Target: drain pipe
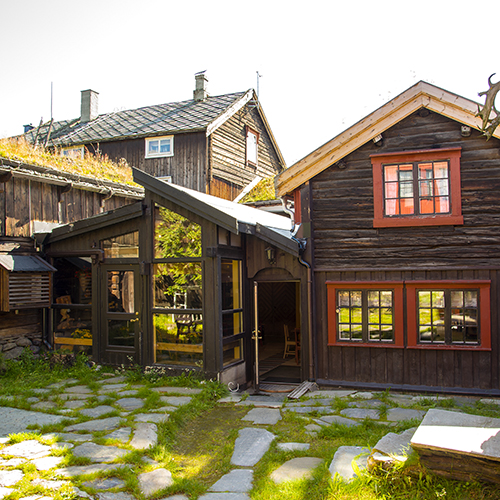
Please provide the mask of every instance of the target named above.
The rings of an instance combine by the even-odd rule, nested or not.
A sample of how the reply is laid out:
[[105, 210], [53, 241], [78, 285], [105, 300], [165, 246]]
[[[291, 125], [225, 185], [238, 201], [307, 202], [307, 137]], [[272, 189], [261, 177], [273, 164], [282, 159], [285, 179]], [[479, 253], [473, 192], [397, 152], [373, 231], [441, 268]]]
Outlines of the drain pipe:
[[283, 209], [291, 218], [291, 227], [292, 239], [298, 243], [299, 249], [299, 253], [298, 262], [302, 265], [307, 268], [307, 314], [308, 336], [309, 369], [308, 377], [310, 381], [314, 381], [314, 360], [315, 358], [313, 349], [312, 313], [312, 272], [311, 265], [302, 258], [302, 256], [306, 248], [307, 241], [304, 239], [299, 239], [294, 236], [298, 230], [295, 223], [295, 212], [287, 205], [289, 200], [282, 196], [281, 201]]

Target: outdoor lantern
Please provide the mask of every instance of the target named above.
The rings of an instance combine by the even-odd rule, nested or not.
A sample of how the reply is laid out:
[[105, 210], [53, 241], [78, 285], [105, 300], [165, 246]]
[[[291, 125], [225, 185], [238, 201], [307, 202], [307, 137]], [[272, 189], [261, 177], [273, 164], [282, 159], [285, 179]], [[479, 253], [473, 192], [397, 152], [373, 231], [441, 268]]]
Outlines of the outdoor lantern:
[[270, 264], [275, 264], [276, 262], [275, 257], [276, 259], [276, 249], [273, 247], [269, 246], [265, 249], [266, 255], [266, 256]]

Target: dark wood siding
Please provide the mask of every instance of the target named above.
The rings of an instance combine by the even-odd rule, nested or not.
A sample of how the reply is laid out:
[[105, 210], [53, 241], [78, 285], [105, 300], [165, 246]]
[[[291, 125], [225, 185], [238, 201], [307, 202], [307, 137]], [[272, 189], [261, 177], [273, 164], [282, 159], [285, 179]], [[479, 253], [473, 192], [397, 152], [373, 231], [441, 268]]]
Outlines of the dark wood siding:
[[[145, 159], [145, 138], [99, 143], [100, 154], [106, 155], [117, 162], [123, 157], [129, 165], [156, 177], [172, 176], [172, 183], [200, 191], [205, 192], [206, 182], [205, 178], [206, 160], [206, 137], [205, 132], [195, 132], [175, 135], [173, 149], [175, 154], [171, 157]], [[89, 146], [90, 151], [97, 150], [97, 145]]]
[[[210, 170], [212, 176], [228, 181], [241, 188], [252, 181], [256, 176], [267, 177], [276, 175], [280, 170], [280, 162], [263, 122], [257, 111], [247, 106], [241, 110], [228, 120], [211, 135]], [[246, 130], [247, 126], [259, 133], [258, 152], [258, 166], [246, 165]]]
[[[363, 385], [376, 384], [387, 387], [394, 386], [421, 388], [462, 388], [470, 392], [499, 388], [499, 342], [500, 322], [498, 313], [500, 254], [500, 141], [492, 138], [488, 141], [475, 130], [469, 137], [461, 137], [461, 124], [434, 113], [421, 117], [418, 111], [384, 133], [384, 146], [378, 149], [371, 141], [344, 158], [345, 169], [332, 166], [311, 180], [314, 246], [316, 314], [315, 321], [318, 338], [318, 379]], [[471, 279], [491, 280], [491, 321], [492, 343], [491, 351], [346, 347], [333, 346], [321, 349], [328, 344], [326, 281], [447, 280], [467, 280]], [[461, 147], [461, 177], [463, 225], [401, 228], [373, 228], [373, 187], [370, 154], [453, 147]]]

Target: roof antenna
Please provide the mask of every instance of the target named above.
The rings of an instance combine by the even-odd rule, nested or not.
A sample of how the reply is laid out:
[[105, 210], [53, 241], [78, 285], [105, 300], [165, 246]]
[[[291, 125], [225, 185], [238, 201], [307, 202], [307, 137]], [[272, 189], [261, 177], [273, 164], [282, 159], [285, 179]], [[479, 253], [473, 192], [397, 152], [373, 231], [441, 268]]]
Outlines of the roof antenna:
[[259, 87], [260, 79], [263, 75], [260, 74], [259, 71], [256, 71], [257, 77], [257, 97], [259, 100]]

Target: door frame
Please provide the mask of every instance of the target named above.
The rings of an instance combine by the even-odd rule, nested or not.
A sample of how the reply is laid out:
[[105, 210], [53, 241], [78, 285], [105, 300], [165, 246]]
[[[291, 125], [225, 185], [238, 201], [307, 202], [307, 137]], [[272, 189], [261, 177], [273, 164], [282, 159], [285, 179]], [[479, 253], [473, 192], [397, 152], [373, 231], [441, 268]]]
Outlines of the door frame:
[[[143, 327], [143, 322], [141, 307], [142, 302], [141, 298], [142, 294], [140, 267], [139, 263], [121, 264], [104, 263], [99, 265], [98, 294], [97, 310], [98, 314], [99, 350], [99, 358], [102, 362], [114, 365], [140, 363], [142, 349]], [[115, 271], [121, 272], [128, 271], [133, 271], [134, 307], [134, 312], [113, 312], [108, 310], [108, 272]], [[113, 319], [125, 321], [134, 323], [134, 346], [118, 345], [113, 345], [108, 343], [108, 321]]]

